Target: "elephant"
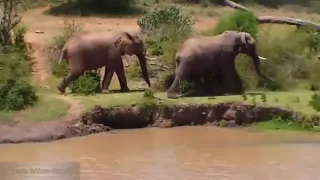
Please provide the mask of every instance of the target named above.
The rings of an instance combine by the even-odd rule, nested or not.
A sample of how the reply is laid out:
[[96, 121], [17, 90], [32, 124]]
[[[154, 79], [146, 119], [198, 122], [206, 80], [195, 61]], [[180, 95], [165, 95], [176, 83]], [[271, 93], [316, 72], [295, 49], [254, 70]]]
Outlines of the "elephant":
[[196, 78], [203, 77], [208, 84], [211, 78], [222, 78], [222, 87], [221, 91], [232, 94], [243, 93], [242, 81], [235, 67], [235, 59], [239, 53], [246, 54], [252, 58], [257, 75], [266, 80], [274, 82], [263, 74], [260, 65], [260, 60], [266, 60], [266, 58], [259, 56], [257, 51], [255, 39], [249, 33], [231, 30], [229, 30], [215, 36], [202, 36], [192, 37], [188, 39], [181, 45], [176, 54], [175, 59], [176, 66], [175, 73], [175, 79], [167, 91], [167, 98], [175, 99], [184, 96], [178, 93], [178, 88], [181, 81], [189, 81]]
[[121, 87], [121, 91], [125, 92], [129, 91], [123, 65], [122, 56], [126, 54], [130, 56], [135, 55], [138, 57], [143, 77], [148, 86], [151, 87], [150, 81], [148, 76], [147, 61], [146, 51], [142, 40], [136, 36], [131, 35], [125, 31], [114, 31], [116, 30], [105, 33], [85, 33], [79, 34], [70, 39], [64, 46], [60, 55], [59, 64], [62, 60], [66, 61], [70, 70], [69, 74], [65, 77], [63, 79], [59, 86], [57, 87], [60, 93], [64, 93], [67, 85], [81, 76], [85, 71], [92, 70], [96, 70], [104, 66], [105, 68], [105, 72], [102, 84], [103, 84], [102, 90], [108, 90], [114, 72], [116, 73]]

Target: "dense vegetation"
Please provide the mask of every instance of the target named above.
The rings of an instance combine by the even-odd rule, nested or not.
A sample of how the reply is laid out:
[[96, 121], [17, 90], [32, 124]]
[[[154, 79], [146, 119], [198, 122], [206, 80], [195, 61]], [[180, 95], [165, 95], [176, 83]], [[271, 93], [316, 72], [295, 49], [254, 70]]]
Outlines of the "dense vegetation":
[[[23, 6], [22, 1], [14, 0], [3, 1], [0, 6], [2, 10], [1, 13], [2, 19], [0, 25], [0, 71], [0, 110], [20, 110], [30, 106], [34, 105], [38, 100], [34, 87], [30, 85], [28, 81], [31, 74], [31, 65], [29, 56], [27, 54], [27, 47], [24, 38], [26, 32], [26, 28], [18, 26], [20, 22], [21, 18], [15, 9]], [[10, 32], [14, 32], [13, 34]]]
[[[142, 14], [148, 12], [149, 7], [158, 4], [171, 2], [183, 4], [200, 4], [204, 7], [210, 6], [210, 4], [221, 5], [223, 4], [224, 0], [161, 0], [163, 1], [157, 0], [64, 0], [60, 1], [50, 0], [53, 5], [47, 12], [47, 13], [55, 15], [71, 14], [85, 16], [87, 15], [98, 14], [122, 16], [129, 15], [135, 15]], [[234, 2], [240, 3], [246, 5], [253, 5], [257, 4], [274, 8], [285, 5], [301, 5], [307, 8], [311, 12], [316, 12], [320, 13], [320, 2], [316, 0], [235, 0]], [[37, 1], [35, 0], [28, 0], [31, 1]]]

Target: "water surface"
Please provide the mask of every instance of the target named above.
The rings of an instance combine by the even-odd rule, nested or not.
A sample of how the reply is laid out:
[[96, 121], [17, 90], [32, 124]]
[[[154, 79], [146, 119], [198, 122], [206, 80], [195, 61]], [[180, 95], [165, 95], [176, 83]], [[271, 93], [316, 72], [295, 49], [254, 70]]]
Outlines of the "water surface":
[[320, 179], [319, 169], [320, 165], [320, 134], [295, 132], [251, 132], [241, 129], [234, 129], [211, 127], [182, 127], [166, 129], [160, 129], [156, 128], [131, 130], [121, 130], [114, 133], [105, 133], [47, 143], [13, 144], [0, 145], [0, 162], [50, 162], [73, 161], [81, 163], [81, 180], [206, 180], [210, 179], [251, 180], [267, 180], [272, 179], [287, 180], [315, 180]]

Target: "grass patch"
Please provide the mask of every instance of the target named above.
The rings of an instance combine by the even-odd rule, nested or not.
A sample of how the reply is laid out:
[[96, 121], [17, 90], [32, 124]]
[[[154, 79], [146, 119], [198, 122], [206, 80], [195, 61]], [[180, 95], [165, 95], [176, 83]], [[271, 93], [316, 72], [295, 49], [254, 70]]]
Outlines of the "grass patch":
[[[188, 97], [180, 99], [168, 99], [165, 92], [160, 92], [153, 94], [157, 99], [167, 104], [187, 103], [194, 104], [219, 103], [229, 101], [237, 101], [249, 103], [253, 103], [253, 99], [254, 99], [251, 95], [255, 94], [255, 103], [258, 104], [265, 104], [274, 106], [278, 106], [289, 109], [294, 110], [310, 115], [318, 113], [310, 106], [308, 104], [311, 99], [313, 92], [305, 91], [293, 91], [291, 92], [248, 92], [246, 101], [241, 95], [224, 96], [206, 97]], [[102, 94], [98, 94], [94, 96], [87, 97], [83, 96], [74, 96], [73, 98], [80, 100], [84, 106], [85, 110], [89, 110], [95, 105], [100, 105], [104, 107], [113, 106], [113, 105], [128, 106], [139, 103], [143, 97], [143, 92], [132, 92], [128, 93], [118, 93]], [[262, 97], [261, 99], [261, 94], [265, 94], [265, 103]]]
[[57, 99], [51, 95], [44, 94], [40, 94], [42, 95], [39, 95], [39, 102], [33, 107], [28, 108], [22, 111], [0, 111], [0, 123], [4, 123], [9, 122], [15, 119], [21, 119], [24, 121], [35, 122], [52, 120], [63, 116], [66, 115], [67, 112], [70, 106], [71, 105], [67, 104], [61, 100]]
[[260, 122], [252, 125], [251, 127], [256, 129], [264, 131], [267, 130], [275, 130], [294, 131], [306, 131], [319, 132], [320, 130], [320, 128], [318, 127], [311, 128], [307, 128], [300, 124], [296, 122], [288, 120], [283, 120], [279, 118], [276, 118], [269, 121], [264, 122]]

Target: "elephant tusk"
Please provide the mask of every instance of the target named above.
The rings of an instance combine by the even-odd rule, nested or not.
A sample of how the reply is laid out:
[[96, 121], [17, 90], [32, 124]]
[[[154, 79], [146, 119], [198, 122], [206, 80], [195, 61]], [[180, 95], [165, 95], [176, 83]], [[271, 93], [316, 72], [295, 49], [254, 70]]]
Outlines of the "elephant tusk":
[[152, 60], [157, 60], [155, 59], [157, 58], [153, 57], [154, 58], [146, 56], [146, 58]]
[[264, 57], [258, 56], [260, 60], [266, 60], [268, 59]]

